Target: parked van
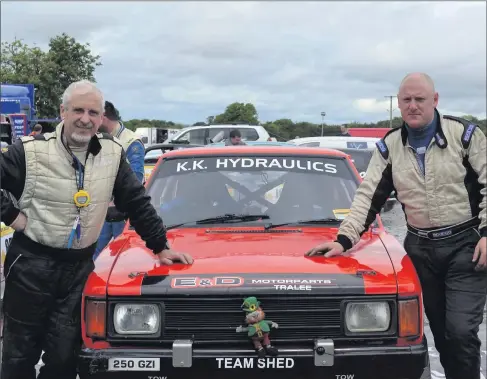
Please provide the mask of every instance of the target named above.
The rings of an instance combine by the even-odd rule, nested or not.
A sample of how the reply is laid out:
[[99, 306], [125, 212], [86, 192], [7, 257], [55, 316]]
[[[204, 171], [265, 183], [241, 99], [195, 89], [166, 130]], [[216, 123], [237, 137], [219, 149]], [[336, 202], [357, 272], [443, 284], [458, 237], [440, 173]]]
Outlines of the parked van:
[[227, 140], [231, 131], [237, 129], [240, 131], [243, 141], [270, 141], [271, 137], [264, 127], [259, 125], [235, 124], [224, 124], [220, 125], [200, 126], [194, 126], [183, 129], [177, 134], [168, 139], [165, 143], [186, 143], [198, 145], [207, 145], [215, 142], [219, 142]]

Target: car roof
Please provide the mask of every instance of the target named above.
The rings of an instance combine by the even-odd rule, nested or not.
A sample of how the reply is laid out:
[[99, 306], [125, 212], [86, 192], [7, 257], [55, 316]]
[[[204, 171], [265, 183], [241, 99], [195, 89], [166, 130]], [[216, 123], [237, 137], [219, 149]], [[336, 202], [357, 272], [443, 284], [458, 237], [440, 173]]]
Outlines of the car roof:
[[288, 141], [289, 142], [296, 142], [319, 141], [323, 141], [321, 140], [337, 142], [340, 141], [347, 141], [354, 142], [352, 141], [367, 142], [375, 142], [379, 140], [381, 138], [373, 137], [364, 137], [356, 136], [358, 137], [350, 136], [352, 137], [346, 136], [317, 136], [313, 137], [306, 137], [298, 138]]
[[[293, 144], [288, 142], [270, 141], [248, 141], [244, 140], [245, 143], [250, 146], [296, 146]], [[210, 147], [213, 147], [224, 146], [226, 142], [216, 142], [206, 146]]]
[[220, 154], [224, 155], [229, 154], [245, 155], [260, 154], [271, 154], [295, 156], [319, 156], [341, 158], [348, 158], [348, 154], [335, 149], [307, 147], [293, 146], [271, 146], [267, 145], [251, 146], [240, 145], [238, 146], [227, 146], [197, 147], [189, 149], [168, 151], [163, 156], [167, 158], [188, 157], [199, 155], [213, 155]]

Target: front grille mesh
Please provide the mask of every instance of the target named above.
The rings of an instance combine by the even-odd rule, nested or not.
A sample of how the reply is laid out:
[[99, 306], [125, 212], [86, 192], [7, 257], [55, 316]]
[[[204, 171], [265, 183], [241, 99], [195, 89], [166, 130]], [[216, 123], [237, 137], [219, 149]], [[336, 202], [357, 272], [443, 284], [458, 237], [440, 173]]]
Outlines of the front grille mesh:
[[[192, 296], [190, 297], [175, 297], [162, 299], [165, 308], [164, 335], [161, 337], [165, 340], [184, 339], [192, 339], [196, 342], [216, 342], [227, 341], [248, 343], [247, 333], [236, 333], [236, 327], [244, 324], [244, 313], [240, 308], [244, 296]], [[341, 314], [340, 307], [342, 299], [326, 296], [285, 296], [258, 296], [267, 319], [279, 323], [279, 329], [272, 329], [272, 339], [276, 341], [281, 340], [288, 341], [311, 340], [317, 338], [335, 338], [341, 336]]]

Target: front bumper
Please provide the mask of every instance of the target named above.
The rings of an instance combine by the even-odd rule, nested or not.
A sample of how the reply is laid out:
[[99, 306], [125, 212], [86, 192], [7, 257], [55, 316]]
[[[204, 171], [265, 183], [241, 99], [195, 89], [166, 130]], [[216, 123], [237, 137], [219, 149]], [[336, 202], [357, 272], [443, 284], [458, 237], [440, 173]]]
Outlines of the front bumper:
[[[320, 340], [325, 343], [314, 349], [280, 349], [278, 357], [258, 358], [253, 350], [213, 350], [192, 348], [190, 341], [176, 341], [173, 349], [127, 349], [117, 348], [102, 350], [82, 349], [79, 360], [79, 374], [81, 379], [89, 378], [100, 379], [116, 378], [121, 379], [246, 379], [267, 379], [271, 378], [288, 379], [430, 379], [428, 351], [426, 338], [421, 345], [406, 347], [360, 347], [334, 348], [332, 340]], [[148, 358], [140, 364], [123, 362], [125, 366], [135, 366], [131, 371], [108, 371], [109, 358]], [[159, 369], [142, 371], [138, 367], [148, 366], [149, 358], [156, 358]], [[322, 355], [317, 354], [321, 350]]]

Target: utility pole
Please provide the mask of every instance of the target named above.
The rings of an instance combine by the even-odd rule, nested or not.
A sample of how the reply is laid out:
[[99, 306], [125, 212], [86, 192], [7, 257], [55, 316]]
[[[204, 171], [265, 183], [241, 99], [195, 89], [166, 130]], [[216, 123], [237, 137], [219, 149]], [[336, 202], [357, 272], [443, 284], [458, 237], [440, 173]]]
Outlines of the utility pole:
[[397, 97], [398, 96], [388, 95], [390, 96], [385, 96], [385, 97], [390, 99], [389, 113], [390, 121], [390, 128], [392, 128], [392, 118], [393, 120], [392, 114], [393, 112], [392, 99]]
[[323, 136], [324, 130], [324, 117], [326, 116], [326, 112], [322, 111], [321, 114], [322, 119], [321, 128], [321, 136]]

